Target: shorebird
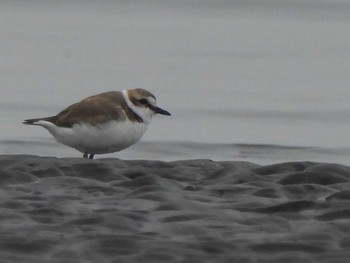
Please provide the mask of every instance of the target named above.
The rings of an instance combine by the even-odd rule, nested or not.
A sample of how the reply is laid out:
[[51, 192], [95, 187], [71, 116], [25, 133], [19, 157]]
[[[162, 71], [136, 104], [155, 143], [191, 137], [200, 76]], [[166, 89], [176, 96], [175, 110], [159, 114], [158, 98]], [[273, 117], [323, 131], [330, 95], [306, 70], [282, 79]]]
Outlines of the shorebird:
[[48, 130], [53, 137], [60, 143], [71, 147], [83, 153], [84, 158], [93, 159], [95, 154], [101, 154], [117, 152], [122, 150], [134, 144], [139, 141], [145, 132], [148, 125], [155, 114], [171, 115], [169, 112], [158, 107], [156, 103], [156, 97], [148, 91], [143, 89], [128, 89], [130, 90], [112, 91], [103, 93], [88, 97], [68, 107], [56, 115], [49, 117], [29, 119], [23, 121], [24, 124], [41, 126]]

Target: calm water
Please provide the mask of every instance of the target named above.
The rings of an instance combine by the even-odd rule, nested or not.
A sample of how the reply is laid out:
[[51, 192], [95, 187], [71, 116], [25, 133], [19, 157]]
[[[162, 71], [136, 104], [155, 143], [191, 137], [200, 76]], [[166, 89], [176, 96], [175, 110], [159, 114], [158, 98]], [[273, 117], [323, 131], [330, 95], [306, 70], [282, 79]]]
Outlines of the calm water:
[[1, 77], [0, 116], [0, 153], [15, 154], [33, 154], [63, 157], [77, 157], [81, 154], [67, 147], [56, 144], [45, 130], [38, 127], [28, 127], [21, 124], [22, 119], [52, 115], [80, 99], [103, 91], [137, 87], [149, 89], [156, 95], [160, 106], [172, 112], [172, 118], [157, 116], [140, 143], [118, 154], [108, 155], [123, 158], [169, 159], [208, 158], [216, 160], [233, 159], [267, 163], [294, 160], [308, 160], [350, 163], [350, 85], [350, 17], [348, 13], [350, 2], [333, 0], [275, 1], [182, 0], [172, 1], [146, 1], [2, 1], [0, 11], [0, 73]]

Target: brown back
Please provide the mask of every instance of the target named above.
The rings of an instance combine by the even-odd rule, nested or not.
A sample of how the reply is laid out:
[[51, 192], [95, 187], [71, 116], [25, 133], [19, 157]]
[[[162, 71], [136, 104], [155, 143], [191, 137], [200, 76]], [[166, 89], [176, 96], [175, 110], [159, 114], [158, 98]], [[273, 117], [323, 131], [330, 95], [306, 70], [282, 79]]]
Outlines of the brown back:
[[[49, 117], [42, 119], [51, 122], [60, 127], [71, 127], [75, 124], [83, 122], [95, 126], [99, 124], [102, 124], [110, 120], [114, 120], [123, 121], [127, 118], [131, 121], [139, 122], [143, 122], [142, 118], [140, 117], [128, 107], [125, 101], [121, 92], [111, 91], [92, 96], [70, 106], [56, 115], [56, 116]], [[127, 109], [123, 111], [122, 107]], [[125, 118], [124, 112], [127, 116]]]

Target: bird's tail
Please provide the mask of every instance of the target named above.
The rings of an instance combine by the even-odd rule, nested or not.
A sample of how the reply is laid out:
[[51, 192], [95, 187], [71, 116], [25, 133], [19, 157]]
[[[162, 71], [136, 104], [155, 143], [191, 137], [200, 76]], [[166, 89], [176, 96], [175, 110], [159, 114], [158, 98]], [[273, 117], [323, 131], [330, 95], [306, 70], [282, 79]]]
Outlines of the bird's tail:
[[36, 118], [38, 119], [28, 119], [23, 121], [22, 123], [26, 125], [36, 125], [37, 122], [43, 119], [39, 118]]

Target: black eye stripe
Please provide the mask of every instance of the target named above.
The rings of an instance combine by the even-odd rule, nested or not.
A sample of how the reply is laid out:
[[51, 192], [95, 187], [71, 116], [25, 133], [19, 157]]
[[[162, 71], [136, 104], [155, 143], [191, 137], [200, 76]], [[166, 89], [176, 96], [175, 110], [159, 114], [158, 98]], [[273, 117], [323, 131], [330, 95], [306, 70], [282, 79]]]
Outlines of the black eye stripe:
[[146, 99], [140, 99], [139, 102], [144, 105], [147, 104], [148, 104], [148, 100]]

